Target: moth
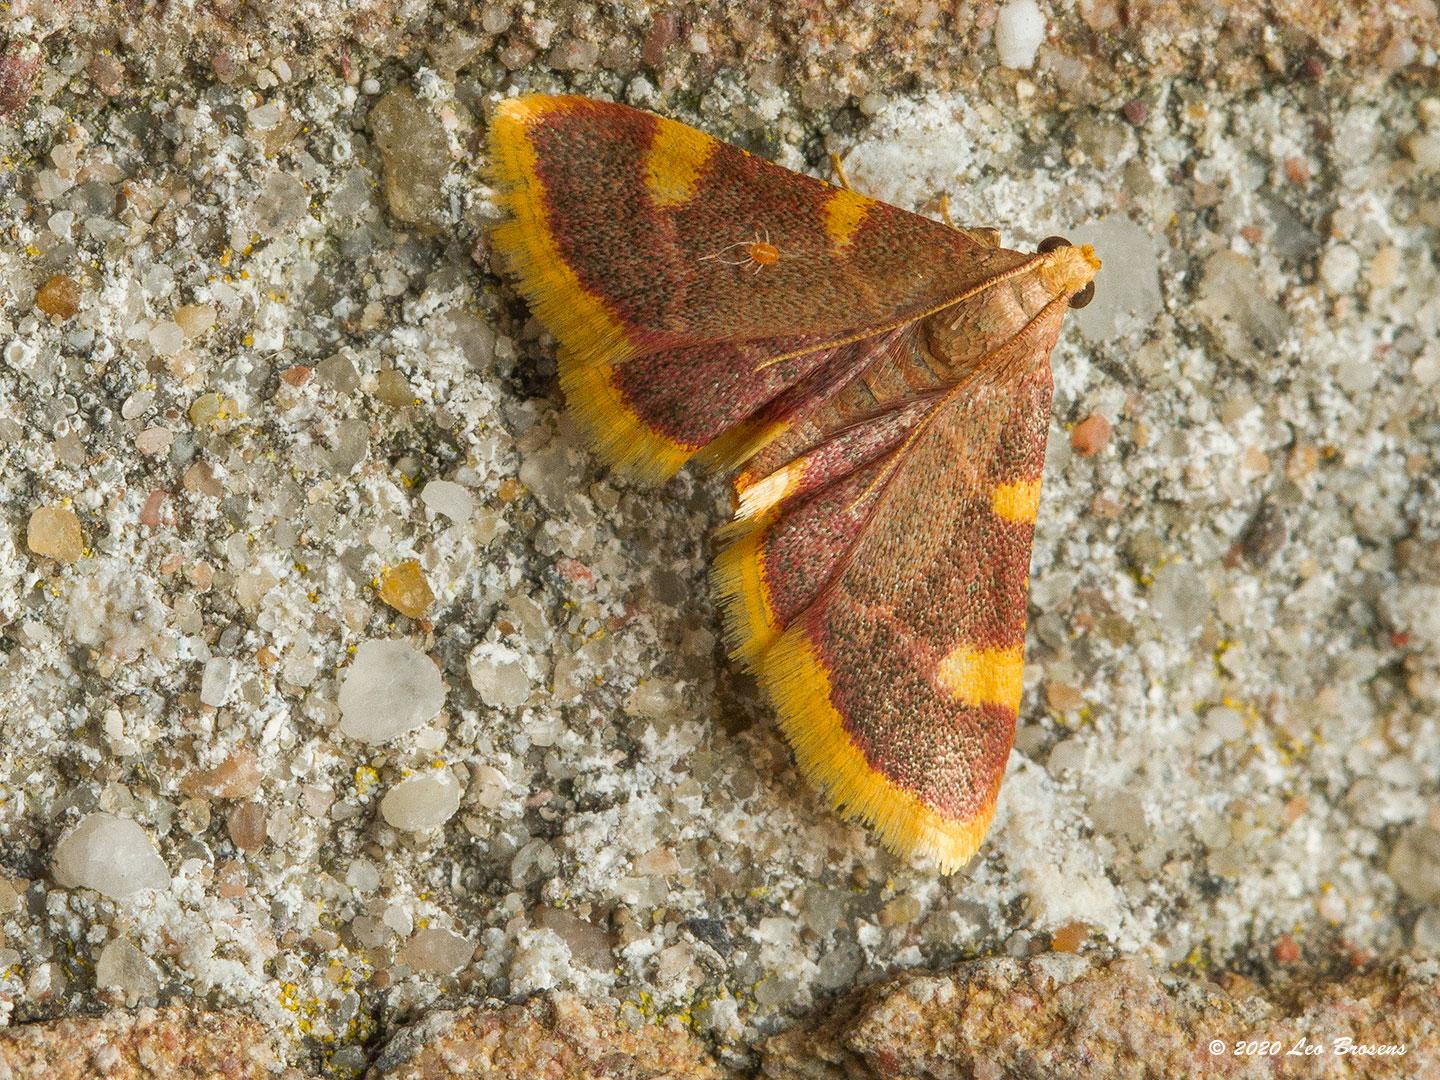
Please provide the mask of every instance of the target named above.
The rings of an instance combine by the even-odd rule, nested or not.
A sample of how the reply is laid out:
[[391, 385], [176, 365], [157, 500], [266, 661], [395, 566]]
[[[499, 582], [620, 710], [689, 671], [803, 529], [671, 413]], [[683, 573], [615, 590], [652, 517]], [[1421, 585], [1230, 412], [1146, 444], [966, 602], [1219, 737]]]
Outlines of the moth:
[[802, 771], [846, 816], [863, 820], [896, 854], [930, 856], [946, 874], [970, 860], [991, 823], [1021, 701], [1029, 565], [1052, 397], [1049, 357], [1067, 308], [1088, 302], [1100, 264], [1092, 249], [1051, 237], [1034, 254], [1001, 248], [996, 230], [944, 224], [775, 165], [679, 123], [630, 107], [576, 97], [536, 95], [501, 103], [489, 129], [489, 168], [505, 217], [492, 231], [492, 246], [536, 316], [557, 340], [561, 384], [576, 425], [618, 474], [661, 483], [692, 459], [733, 473], [736, 514], [721, 531], [713, 578], [730, 653], [758, 675]]

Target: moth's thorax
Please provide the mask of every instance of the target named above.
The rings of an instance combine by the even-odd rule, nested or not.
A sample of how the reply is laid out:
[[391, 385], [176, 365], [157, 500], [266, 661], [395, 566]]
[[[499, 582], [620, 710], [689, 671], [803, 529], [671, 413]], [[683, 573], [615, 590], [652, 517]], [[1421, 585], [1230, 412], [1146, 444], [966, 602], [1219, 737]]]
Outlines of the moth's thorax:
[[[1073, 279], [1067, 262], [1063, 270], [1055, 268], [1048, 256], [1026, 271], [999, 283], [984, 292], [927, 317], [923, 325], [923, 344], [946, 381], [982, 367], [1020, 336], [1046, 335], [1053, 340], [1066, 309], [1064, 304], [1051, 304], [1067, 293], [1056, 286]], [[1049, 347], [1049, 340], [1044, 350], [1030, 353], [1043, 358]]]

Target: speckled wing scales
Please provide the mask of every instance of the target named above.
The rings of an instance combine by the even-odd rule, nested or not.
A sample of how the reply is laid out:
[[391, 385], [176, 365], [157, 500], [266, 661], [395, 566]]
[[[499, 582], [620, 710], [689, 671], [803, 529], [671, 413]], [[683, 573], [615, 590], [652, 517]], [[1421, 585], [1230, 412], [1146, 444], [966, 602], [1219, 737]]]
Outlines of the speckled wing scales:
[[[562, 386], [579, 426], [611, 465], [640, 478], [663, 480], [703, 449], [710, 464], [736, 465], [785, 426], [787, 409], [771, 407], [791, 389], [854, 361], [862, 342], [914, 322], [1024, 260], [965, 233], [771, 164], [683, 125], [625, 106], [572, 97], [531, 96], [502, 102], [490, 126], [490, 168], [508, 218], [491, 233], [494, 249], [507, 263], [536, 314], [558, 339]], [[762, 236], [767, 252], [751, 260], [744, 253]]]
[[1029, 564], [1051, 402], [1050, 368], [1044, 363], [1017, 379], [953, 390], [919, 419], [892, 415], [886, 419], [907, 432], [897, 446], [889, 435], [854, 428], [847, 435], [873, 441], [880, 454], [820, 487], [797, 486], [743, 524], [716, 564], [732, 645], [755, 669], [774, 702], [803, 772], [849, 815], [867, 822], [893, 851], [930, 855], [948, 873], [972, 857], [988, 827], [1012, 742], [1020, 699]]

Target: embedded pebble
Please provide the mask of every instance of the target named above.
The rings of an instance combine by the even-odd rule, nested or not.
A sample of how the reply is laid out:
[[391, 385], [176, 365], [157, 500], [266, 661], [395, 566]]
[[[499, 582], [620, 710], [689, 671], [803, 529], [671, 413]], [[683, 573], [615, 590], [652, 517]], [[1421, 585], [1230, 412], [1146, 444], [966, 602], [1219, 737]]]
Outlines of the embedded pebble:
[[570, 911], [541, 905], [531, 911], [531, 921], [538, 928], [552, 930], [564, 940], [574, 961], [597, 971], [607, 971], [613, 963], [611, 935], [601, 926]]
[[1440, 132], [1417, 133], [1409, 134], [1404, 141], [1405, 152], [1420, 169], [1426, 172], [1440, 172]]
[[226, 657], [213, 657], [207, 661], [203, 670], [200, 691], [200, 699], [203, 704], [218, 708], [226, 704], [233, 688], [238, 669], [234, 660]]
[[1432, 906], [1423, 911], [1418, 917], [1413, 929], [1412, 940], [1417, 948], [1433, 955], [1440, 955], [1440, 907]]
[[191, 773], [182, 781], [182, 788], [187, 794], [216, 799], [244, 798], [258, 789], [263, 779], [254, 751], [246, 747], [241, 747], [229, 754], [223, 762], [213, 768]]
[[1094, 281], [1095, 291], [1092, 301], [1085, 307], [1071, 312], [1068, 317], [1087, 341], [1096, 344], [1113, 341], [1117, 336], [1147, 331], [1162, 311], [1163, 301], [1160, 287], [1159, 248], [1164, 239], [1121, 214], [1110, 214], [1095, 223], [1064, 231], [1073, 244], [1092, 244], [1103, 263]]
[[387, 792], [381, 803], [381, 813], [386, 822], [396, 829], [408, 832], [426, 832], [443, 826], [459, 808], [462, 792], [461, 786], [448, 769], [438, 769], [402, 780]]
[[525, 658], [519, 651], [501, 642], [482, 642], [470, 655], [467, 666], [472, 685], [484, 703], [494, 708], [511, 708], [524, 704], [534, 689], [534, 676]]
[[227, 832], [237, 848], [243, 851], [255, 851], [264, 845], [268, 835], [268, 811], [265, 805], [258, 801], [247, 801], [230, 807], [226, 819]]
[[174, 322], [179, 326], [187, 339], [198, 338], [207, 332], [217, 322], [217, 313], [215, 308], [208, 304], [186, 304], [175, 309], [173, 316]]
[[55, 275], [48, 279], [36, 293], [35, 306], [48, 315], [61, 319], [68, 319], [74, 316], [79, 310], [82, 294], [80, 283], [65, 275]]
[[469, 520], [474, 508], [474, 500], [469, 491], [461, 485], [451, 481], [434, 480], [429, 482], [421, 492], [421, 500], [430, 509], [445, 516], [458, 523], [463, 523]]
[[425, 928], [415, 932], [399, 954], [400, 961], [416, 971], [444, 976], [452, 975], [468, 963], [474, 950], [474, 945], [468, 938], [449, 930], [437, 928]]
[[338, 699], [342, 716], [339, 728], [344, 734], [364, 742], [379, 743], [388, 741], [415, 729], [435, 718], [444, 704], [445, 690], [439, 671], [429, 657], [403, 640], [372, 640], [361, 643], [343, 677]]
[[1046, 32], [1046, 19], [1036, 0], [1009, 0], [999, 8], [995, 25], [995, 40], [1001, 65], [1016, 69], [1028, 69], [1033, 66], [1038, 49], [1044, 41]]
[[172, 356], [183, 346], [185, 339], [184, 331], [176, 322], [165, 320], [153, 324], [147, 335], [148, 341], [158, 356]]
[[170, 874], [145, 830], [131, 819], [104, 812], [95, 812], [87, 815], [63, 834], [56, 843], [51, 859], [51, 867], [56, 883], [62, 886], [90, 888], [112, 899], [123, 899], [141, 890], [170, 888]]
[[1113, 427], [1107, 418], [1099, 413], [1092, 413], [1072, 429], [1070, 439], [1072, 448], [1081, 456], [1093, 456], [1109, 445], [1113, 432]]
[[449, 148], [444, 129], [431, 110], [406, 87], [398, 87], [382, 97], [370, 110], [368, 122], [384, 162], [384, 191], [391, 213], [404, 223], [427, 224], [442, 206], [441, 185], [449, 166]]
[[1389, 858], [1388, 873], [1404, 894], [1420, 903], [1434, 903], [1440, 900], [1440, 830], [1425, 824], [1412, 824], [1403, 831], [1396, 841]]
[[1319, 269], [1321, 278], [1329, 292], [1339, 295], [1352, 291], [1358, 282], [1361, 262], [1358, 252], [1350, 245], [1341, 243], [1330, 247], [1322, 257]]
[[1181, 562], [1171, 562], [1161, 567], [1155, 572], [1149, 593], [1150, 605], [1156, 617], [1169, 632], [1181, 635], [1187, 635], [1199, 629], [1210, 609], [1211, 602], [1203, 581], [1193, 568]]
[[1217, 340], [1225, 353], [1238, 359], [1256, 361], [1269, 356], [1286, 336], [1292, 320], [1282, 307], [1269, 298], [1266, 284], [1253, 262], [1237, 252], [1219, 251], [1206, 261], [1194, 310]]
[[44, 506], [33, 510], [28, 521], [26, 539], [27, 545], [33, 553], [54, 559], [62, 563], [75, 563], [84, 554], [85, 542], [78, 517], [69, 508], [54, 506]]
[[384, 571], [379, 592], [380, 598], [387, 604], [409, 618], [420, 619], [434, 602], [434, 595], [417, 560], [408, 560]]
[[256, 230], [263, 236], [273, 237], [278, 236], [295, 225], [304, 214], [308, 205], [308, 194], [301, 179], [288, 172], [278, 171], [268, 177], [261, 192], [252, 208]]
[[126, 1007], [133, 1008], [139, 1003], [154, 1000], [159, 990], [159, 980], [154, 967], [149, 958], [125, 938], [117, 938], [108, 942], [100, 951], [95, 963], [95, 977], [97, 986], [117, 990], [123, 995]]

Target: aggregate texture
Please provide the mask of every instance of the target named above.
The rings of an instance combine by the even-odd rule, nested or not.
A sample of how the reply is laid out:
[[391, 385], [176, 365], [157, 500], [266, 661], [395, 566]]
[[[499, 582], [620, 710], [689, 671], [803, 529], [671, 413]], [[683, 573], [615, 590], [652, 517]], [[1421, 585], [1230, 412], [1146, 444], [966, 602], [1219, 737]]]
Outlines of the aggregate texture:
[[[1403, 987], [1440, 948], [1440, 24], [1433, 4], [929, 4], [191, 3], [104, 5], [18, 0], [0, 13], [0, 862], [0, 1021], [21, 1028], [99, 1012], [204, 1006], [247, 1019], [281, 1067], [348, 1077], [369, 1070], [387, 1037], [431, 1012], [477, 1009], [543, 1028], [557, 993], [635, 1028], [687, 1029], [721, 1068], [761, 1068], [768, 1038], [882, 976], [1063, 950], [1195, 982], [1228, 970], [1264, 982], [1385, 970]], [[565, 420], [549, 340], [490, 264], [485, 232], [496, 216], [480, 153], [490, 111], [509, 93], [564, 90], [652, 107], [795, 168], [823, 174], [833, 149], [858, 189], [908, 208], [996, 228], [1016, 248], [1056, 233], [1095, 244], [1106, 266], [1055, 353], [1056, 403], [1034, 559], [1024, 705], [995, 825], [977, 860], [950, 878], [894, 859], [803, 787], [756, 687], [725, 660], [706, 586], [707, 533], [725, 518], [725, 484], [690, 470], [657, 492], [605, 476]]]

